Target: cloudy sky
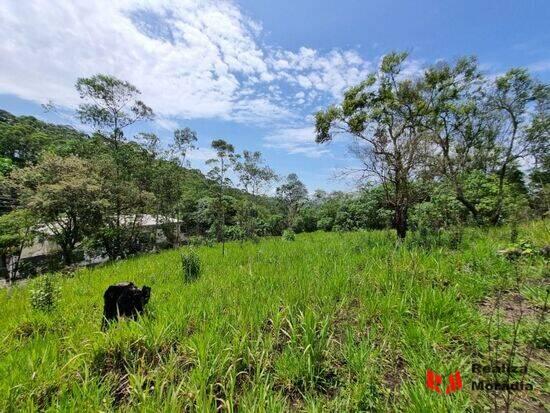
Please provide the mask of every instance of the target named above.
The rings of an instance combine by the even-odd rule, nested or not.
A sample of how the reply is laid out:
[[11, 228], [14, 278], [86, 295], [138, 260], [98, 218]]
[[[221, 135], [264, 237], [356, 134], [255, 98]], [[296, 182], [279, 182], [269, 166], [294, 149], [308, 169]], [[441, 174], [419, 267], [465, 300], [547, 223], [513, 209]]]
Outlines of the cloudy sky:
[[[77, 125], [71, 113], [80, 101], [74, 87], [77, 78], [105, 72], [131, 82], [142, 91], [142, 98], [156, 113], [156, 121], [138, 125], [137, 130], [155, 131], [166, 143], [174, 128], [188, 126], [198, 131], [200, 150], [193, 155], [193, 165], [202, 168], [204, 160], [210, 157], [209, 144], [212, 139], [223, 138], [235, 144], [237, 150], [260, 150], [279, 174], [297, 172], [310, 189], [351, 189], [351, 182], [335, 178], [336, 172], [353, 165], [343, 140], [321, 147], [314, 143], [312, 117], [316, 110], [337, 101], [345, 89], [364, 78], [386, 52], [406, 50], [412, 54], [407, 70], [412, 73], [439, 59], [452, 60], [464, 55], [477, 55], [486, 73], [500, 73], [513, 66], [527, 66], [542, 80], [550, 80], [550, 0], [276, 0], [155, 0], [0, 0], [0, 108], [16, 114], [31, 114], [46, 120]], [[57, 114], [43, 112], [39, 104], [52, 101], [60, 108]]]

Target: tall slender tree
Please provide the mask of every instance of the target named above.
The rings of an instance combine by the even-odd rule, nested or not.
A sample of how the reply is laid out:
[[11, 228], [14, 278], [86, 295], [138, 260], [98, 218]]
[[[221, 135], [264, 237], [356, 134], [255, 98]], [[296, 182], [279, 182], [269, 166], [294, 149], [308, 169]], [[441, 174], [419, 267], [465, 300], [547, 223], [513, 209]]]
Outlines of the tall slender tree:
[[[133, 230], [127, 235], [128, 217], [123, 217], [123, 212], [133, 212], [136, 217], [141, 211], [129, 209], [126, 187], [129, 179], [127, 172], [130, 168], [126, 167], [128, 151], [121, 147], [124, 137], [123, 130], [134, 123], [144, 120], [151, 120], [154, 116], [152, 109], [138, 99], [141, 92], [132, 84], [109, 75], [99, 74], [88, 78], [79, 78], [76, 83], [76, 88], [84, 102], [78, 107], [77, 114], [82, 123], [92, 125], [109, 144], [112, 150], [112, 156], [114, 160], [114, 174], [106, 170], [105, 179], [115, 179], [114, 185], [108, 185], [111, 189], [107, 192], [112, 205], [112, 209], [107, 208], [104, 218], [105, 224], [102, 239], [108, 243], [107, 250], [112, 250], [111, 254], [125, 255], [123, 245], [130, 243], [128, 236], [133, 238]], [[135, 218], [130, 222], [135, 223]], [[105, 162], [106, 166], [110, 162]], [[132, 228], [137, 227], [132, 224]]]
[[242, 161], [236, 164], [235, 168], [239, 178], [239, 180], [244, 190], [254, 196], [259, 195], [263, 188], [277, 179], [277, 175], [275, 173], [269, 166], [265, 165], [261, 152], [258, 151], [252, 152], [245, 150], [242, 155]]
[[182, 129], [176, 129], [174, 132], [173, 142], [170, 146], [170, 153], [173, 158], [177, 160], [180, 166], [189, 166], [188, 155], [190, 151], [196, 149], [197, 136], [196, 132], [187, 127]]
[[286, 223], [288, 229], [293, 226], [297, 214], [301, 205], [307, 200], [308, 192], [306, 186], [303, 184], [295, 173], [291, 173], [286, 177], [286, 181], [276, 189], [277, 195], [285, 207], [287, 216]]
[[215, 182], [216, 186], [216, 195], [217, 203], [216, 208], [217, 212], [216, 229], [216, 236], [218, 241], [222, 243], [222, 254], [225, 255], [225, 221], [226, 209], [224, 195], [224, 189], [232, 184], [231, 180], [227, 175], [234, 165], [236, 160], [235, 150], [233, 145], [221, 139], [212, 140], [211, 147], [216, 151], [216, 157], [209, 159], [206, 163], [212, 167], [207, 176]]

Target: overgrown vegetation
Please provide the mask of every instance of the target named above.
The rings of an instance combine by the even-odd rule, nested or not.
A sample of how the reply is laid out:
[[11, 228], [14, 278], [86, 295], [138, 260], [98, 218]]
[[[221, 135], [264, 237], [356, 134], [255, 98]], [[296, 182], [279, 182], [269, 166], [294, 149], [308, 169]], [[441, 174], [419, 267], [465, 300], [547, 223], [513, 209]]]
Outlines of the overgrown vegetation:
[[[510, 245], [510, 227], [482, 229], [466, 228], [458, 250], [445, 245], [427, 247], [413, 242], [414, 234], [397, 245], [395, 234], [387, 230], [301, 234], [291, 243], [275, 237], [258, 242], [227, 242], [225, 257], [217, 249], [205, 246], [195, 248], [201, 263], [201, 277], [182, 287], [182, 250], [172, 250], [110, 263], [94, 269], [81, 269], [70, 278], [59, 276], [60, 298], [52, 312], [33, 311], [29, 299], [33, 285], [19, 284], [0, 291], [1, 320], [0, 375], [0, 411], [64, 410], [69, 411], [151, 410], [160, 411], [479, 411], [492, 406], [494, 393], [471, 390], [473, 361], [487, 364], [495, 350], [487, 336], [491, 324], [493, 340], [496, 333], [490, 311], [503, 285], [523, 302], [522, 327], [516, 332], [508, 307], [515, 303], [505, 294], [501, 295], [499, 336], [500, 343], [517, 343], [518, 354], [532, 353], [526, 380], [534, 389], [513, 398], [511, 411], [545, 410], [548, 378], [548, 324], [538, 322], [546, 298], [548, 263], [544, 247], [550, 244], [550, 222], [540, 221], [516, 226], [521, 244]], [[127, 280], [153, 287], [146, 313], [138, 321], [123, 320], [101, 333], [102, 295], [108, 285]], [[445, 375], [460, 370], [465, 388], [447, 396], [427, 390], [425, 383], [427, 368]], [[530, 251], [513, 260], [498, 252], [512, 247]], [[515, 288], [518, 275], [522, 282]]]
[[30, 303], [33, 309], [46, 312], [50, 312], [55, 309], [56, 306], [59, 299], [60, 291], [52, 275], [46, 275], [48, 276], [41, 277], [34, 283], [34, 287], [30, 291]]
[[194, 249], [187, 249], [186, 251], [182, 252], [181, 259], [184, 279], [186, 282], [190, 282], [196, 279], [200, 276], [201, 268], [200, 258], [197, 254]]
[[[153, 110], [140, 100], [140, 89], [126, 81], [102, 74], [76, 80], [76, 89], [82, 99], [75, 118], [96, 130], [90, 136], [69, 127], [48, 124], [26, 116], [19, 117], [0, 111], [0, 257], [0, 270], [8, 280], [20, 275], [20, 251], [40, 237], [56, 243], [66, 267], [82, 260], [83, 254], [115, 260], [162, 247], [176, 247], [198, 237], [208, 243], [219, 241], [223, 253], [226, 240], [254, 240], [261, 236], [282, 235], [285, 230], [301, 232], [394, 228], [402, 240], [410, 229], [421, 231], [417, 243], [459, 247], [462, 227], [498, 225], [547, 216], [550, 207], [549, 86], [535, 79], [526, 69], [516, 68], [494, 78], [483, 75], [475, 58], [462, 58], [452, 63], [440, 61], [413, 76], [404, 73], [407, 53], [390, 53], [383, 57], [379, 68], [359, 84], [347, 90], [341, 103], [317, 112], [315, 120], [317, 143], [331, 142], [335, 133], [345, 132], [353, 138], [351, 149], [361, 163], [359, 184], [363, 187], [355, 193], [327, 193], [318, 189], [312, 195], [294, 172], [277, 185], [275, 198], [264, 194], [278, 178], [259, 152], [237, 152], [229, 140], [213, 139], [211, 145], [216, 155], [206, 163], [211, 167], [206, 177], [189, 167], [189, 153], [197, 148], [198, 135], [189, 128], [175, 129], [172, 141], [162, 145], [158, 136], [146, 131], [127, 137], [129, 127], [155, 118]], [[152, 216], [167, 238], [161, 243], [141, 229], [140, 216]], [[183, 232], [175, 230], [174, 221]], [[450, 231], [453, 236], [439, 236]]]

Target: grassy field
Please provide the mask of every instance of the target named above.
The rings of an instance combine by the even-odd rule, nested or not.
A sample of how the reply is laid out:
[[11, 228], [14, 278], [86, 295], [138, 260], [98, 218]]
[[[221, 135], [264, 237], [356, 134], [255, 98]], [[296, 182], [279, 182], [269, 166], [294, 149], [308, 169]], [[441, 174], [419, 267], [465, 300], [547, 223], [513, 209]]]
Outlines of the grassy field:
[[[169, 251], [79, 271], [71, 277], [54, 276], [61, 289], [59, 304], [53, 312], [44, 313], [31, 309], [29, 297], [36, 280], [0, 291], [0, 411], [10, 411], [164, 411], [390, 411], [439, 412], [480, 411], [490, 404], [489, 393], [471, 391], [471, 361], [487, 361], [489, 321], [486, 308], [499, 285], [512, 282], [519, 274], [522, 281], [516, 295], [525, 299], [525, 320], [517, 335], [520, 355], [532, 344], [534, 357], [527, 378], [536, 388], [517, 397], [524, 410], [548, 408], [548, 326], [544, 324], [535, 343], [530, 342], [538, 309], [542, 308], [549, 276], [547, 262], [536, 254], [513, 264], [496, 253], [509, 244], [509, 228], [469, 230], [456, 250], [446, 247], [421, 247], [411, 242], [398, 247], [390, 232], [318, 233], [297, 235], [296, 240], [264, 239], [260, 243], [228, 244], [223, 258], [219, 246], [198, 248], [202, 269], [201, 277], [192, 283], [184, 283], [179, 251]], [[122, 321], [104, 333], [100, 330], [104, 290], [120, 280], [153, 287], [147, 313], [138, 321]], [[429, 391], [425, 386], [427, 368], [445, 375], [460, 370], [465, 388], [449, 395]], [[520, 226], [519, 237], [539, 246], [550, 244], [549, 221]], [[501, 337], [512, 338], [513, 326], [503, 313]]]

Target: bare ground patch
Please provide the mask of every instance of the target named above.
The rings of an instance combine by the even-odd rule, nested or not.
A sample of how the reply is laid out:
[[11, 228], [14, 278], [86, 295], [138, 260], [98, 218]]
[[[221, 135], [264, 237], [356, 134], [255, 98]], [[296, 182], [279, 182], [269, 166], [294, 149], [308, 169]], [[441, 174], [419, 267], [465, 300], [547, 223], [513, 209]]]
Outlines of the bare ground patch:
[[516, 322], [520, 317], [527, 318], [536, 318], [540, 313], [541, 309], [533, 304], [519, 293], [514, 291], [506, 291], [498, 296], [487, 297], [480, 303], [480, 310], [483, 315], [487, 317], [492, 317], [496, 316], [495, 309], [498, 309], [501, 315], [501, 319], [508, 323]]

